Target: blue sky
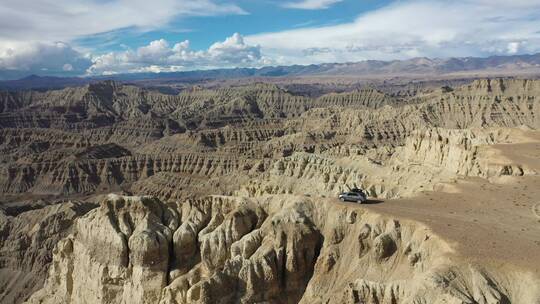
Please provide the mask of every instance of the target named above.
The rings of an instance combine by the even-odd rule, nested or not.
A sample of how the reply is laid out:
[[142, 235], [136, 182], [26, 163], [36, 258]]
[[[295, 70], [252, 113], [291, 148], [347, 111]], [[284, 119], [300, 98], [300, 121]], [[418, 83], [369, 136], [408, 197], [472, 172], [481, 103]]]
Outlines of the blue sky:
[[452, 57], [506, 55], [540, 52], [540, 1], [536, 0], [402, 0], [396, 1], [382, 0], [142, 0], [4, 0], [0, 2], [0, 79], [23, 77], [30, 74], [73, 76], [83, 76], [122, 73], [179, 71], [201, 69], [359, 61], [371, 59], [388, 60], [418, 57]]
[[267, 32], [277, 32], [295, 28], [321, 26], [348, 22], [352, 22], [358, 15], [381, 7], [391, 2], [387, 1], [366, 0], [362, 1], [344, 1], [336, 3], [325, 9], [293, 9], [281, 6], [279, 1], [255, 1], [245, 0], [236, 2], [247, 14], [220, 15], [211, 17], [201, 16], [177, 18], [164, 27], [150, 31], [141, 31], [133, 30], [115, 31], [81, 38], [77, 40], [77, 44], [102, 51], [121, 50], [126, 46], [133, 48], [146, 44], [150, 41], [164, 38], [169, 41], [178, 41], [189, 40], [193, 49], [202, 50], [207, 48], [216, 41], [220, 41], [236, 32], [240, 33], [244, 36]]

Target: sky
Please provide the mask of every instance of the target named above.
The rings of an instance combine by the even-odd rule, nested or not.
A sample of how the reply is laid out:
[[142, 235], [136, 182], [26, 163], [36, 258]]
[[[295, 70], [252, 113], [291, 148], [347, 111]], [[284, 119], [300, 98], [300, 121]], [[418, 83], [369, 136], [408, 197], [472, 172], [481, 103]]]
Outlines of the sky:
[[1, 0], [0, 5], [0, 79], [14, 79], [33, 74], [59, 76], [89, 76], [125, 73], [183, 71], [201, 69], [349, 62], [368, 60], [392, 60], [419, 57], [442, 58], [455, 57], [530, 54], [540, 52], [540, 0], [329, 0], [42, 0]]

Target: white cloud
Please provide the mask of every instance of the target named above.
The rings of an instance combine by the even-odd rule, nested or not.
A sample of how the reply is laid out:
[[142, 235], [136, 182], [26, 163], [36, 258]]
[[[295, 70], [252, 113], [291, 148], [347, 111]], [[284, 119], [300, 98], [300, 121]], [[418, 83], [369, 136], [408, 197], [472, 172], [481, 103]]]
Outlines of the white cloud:
[[151, 42], [147, 45], [134, 50], [128, 50], [120, 52], [112, 52], [93, 58], [93, 64], [88, 70], [88, 74], [106, 74], [140, 72], [167, 72], [197, 69], [231, 67], [243, 67], [260, 66], [272, 63], [268, 59], [261, 55], [260, 47], [256, 45], [249, 45], [245, 43], [243, 38], [240, 34], [236, 33], [222, 42], [217, 42], [212, 45], [205, 51], [197, 51], [190, 49], [189, 41], [185, 41], [177, 43], [172, 46], [164, 39], [156, 40]]
[[248, 45], [244, 42], [244, 38], [240, 34], [236, 33], [229, 37], [223, 42], [218, 42], [211, 45], [206, 54], [209, 56], [210, 61], [226, 65], [231, 64], [250, 65], [255, 63], [257, 65], [264, 63], [265, 58], [262, 58], [260, 48], [258, 45]]
[[434, 0], [410, 0], [396, 2], [380, 9], [366, 13], [358, 17], [354, 22], [330, 26], [307, 28], [247, 36], [246, 42], [260, 45], [264, 54], [273, 58], [283, 58], [281, 64], [307, 64], [314, 63], [356, 61], [370, 59], [380, 59], [385, 60], [402, 59], [420, 56], [439, 57], [464, 56], [483, 56], [495, 54], [508, 54], [540, 51], [540, 2], [533, 0], [506, 1], [502, 0], [466, 0], [462, 1]]
[[41, 74], [45, 72], [49, 74], [64, 74], [67, 72], [73, 74], [82, 74], [91, 64], [90, 59], [85, 55], [73, 49], [70, 45], [61, 42], [51, 43], [42, 43], [37, 42], [33, 43], [11, 43], [0, 46], [0, 74], [9, 74], [21, 76], [31, 74]]
[[174, 17], [228, 14], [245, 14], [244, 10], [233, 4], [225, 4], [211, 0], [67, 0], [1, 0], [0, 5], [0, 42], [9, 41], [68, 41], [83, 36], [126, 28], [155, 29], [169, 23]]
[[68, 72], [74, 71], [72, 70], [74, 69], [72, 64], [67, 63], [63, 65], [62, 70]]
[[509, 54], [514, 54], [518, 53], [520, 47], [520, 43], [518, 42], [510, 42], [509, 44], [508, 42], [507, 49]]
[[326, 9], [335, 4], [339, 2], [342, 2], [344, 0], [301, 0], [303, 1], [288, 2], [284, 4], [283, 3], [283, 7], [298, 9], [313, 10], [322, 9]]
[[[0, 78], [12, 78], [21, 77], [31, 73], [41, 74], [45, 73], [52, 74], [63, 72], [70, 75], [79, 75], [92, 65], [88, 55], [83, 55], [80, 50], [74, 49], [67, 42], [89, 35], [125, 29], [150, 30], [158, 29], [166, 25], [175, 18], [189, 16], [206, 16], [226, 14], [245, 14], [246, 12], [236, 5], [216, 0], [54, 0], [1, 0], [0, 5]], [[140, 48], [136, 55], [140, 61], [152, 62], [168, 56], [158, 50], [166, 51], [165, 41], [158, 41], [144, 48]], [[103, 56], [100, 61], [111, 64], [115, 60], [122, 64], [122, 59]]]

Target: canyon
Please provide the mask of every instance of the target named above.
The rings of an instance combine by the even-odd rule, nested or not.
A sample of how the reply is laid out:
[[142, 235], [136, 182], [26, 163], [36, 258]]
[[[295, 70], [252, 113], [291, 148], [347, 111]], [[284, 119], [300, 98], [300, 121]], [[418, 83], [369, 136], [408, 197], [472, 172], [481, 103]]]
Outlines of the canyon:
[[[434, 81], [408, 87], [390, 83], [325, 93], [331, 85], [311, 80], [302, 89], [320, 86], [313, 95], [273, 82], [225, 84], [212, 88], [193, 84], [175, 95], [112, 80], [55, 90], [0, 92], [0, 303], [17, 303], [423, 303], [540, 304], [540, 202], [540, 81], [532, 79], [483, 78], [444, 86]], [[336, 195], [349, 187], [362, 187], [370, 198], [366, 204], [340, 202]]]

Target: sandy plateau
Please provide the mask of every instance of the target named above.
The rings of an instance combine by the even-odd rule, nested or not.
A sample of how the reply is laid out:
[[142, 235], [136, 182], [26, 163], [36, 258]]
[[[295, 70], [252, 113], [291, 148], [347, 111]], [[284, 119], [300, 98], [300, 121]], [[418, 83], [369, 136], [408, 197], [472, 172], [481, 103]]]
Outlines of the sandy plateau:
[[[454, 86], [422, 86], [413, 94], [401, 94], [397, 89], [366, 87], [358, 90], [312, 97], [290, 92], [277, 85], [262, 83], [206, 89], [195, 86], [174, 96], [110, 81], [54, 91], [0, 93], [0, 303], [291, 303], [540, 304], [540, 81], [516, 79], [482, 79]], [[340, 202], [336, 196], [348, 186], [364, 188], [370, 198], [366, 204]]]
[[[366, 205], [361, 207], [380, 213], [401, 218], [406, 218], [423, 223], [428, 226], [438, 235], [448, 241], [460, 256], [474, 263], [484, 264], [497, 268], [516, 268], [540, 276], [540, 265], [536, 262], [540, 256], [540, 216], [538, 212], [540, 205], [540, 177], [536, 175], [525, 176], [499, 176], [488, 180], [479, 178], [461, 178], [450, 184], [446, 183], [438, 185], [436, 191], [424, 192], [414, 197], [403, 199], [388, 200], [381, 204]], [[491, 155], [490, 161], [494, 163], [510, 163], [517, 164], [534, 172], [540, 172], [540, 132], [534, 131], [521, 132], [522, 137], [515, 136], [517, 142], [510, 144], [499, 144], [486, 147]]]

